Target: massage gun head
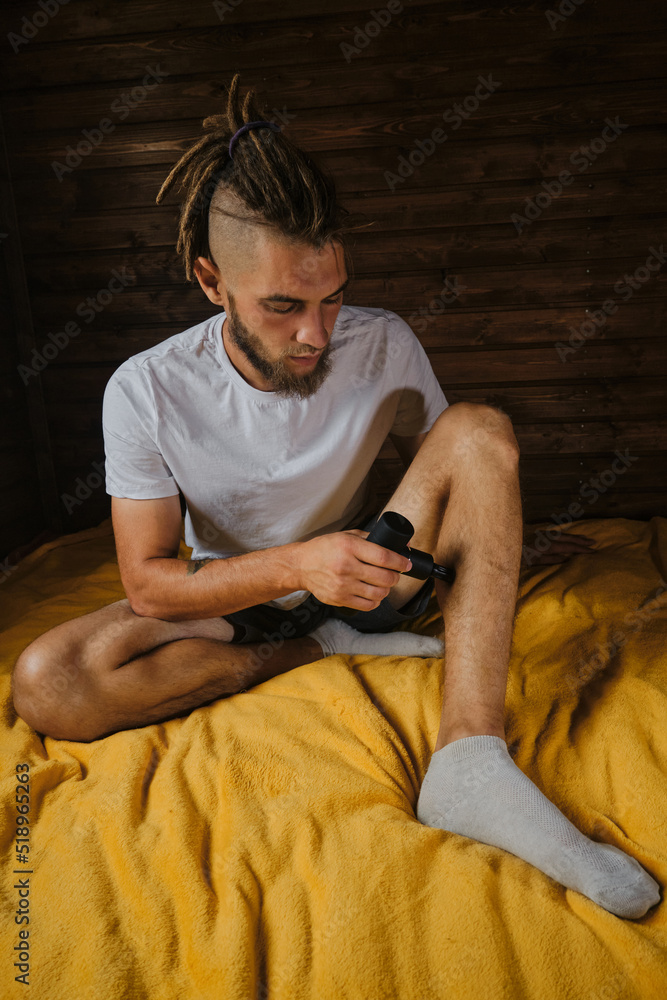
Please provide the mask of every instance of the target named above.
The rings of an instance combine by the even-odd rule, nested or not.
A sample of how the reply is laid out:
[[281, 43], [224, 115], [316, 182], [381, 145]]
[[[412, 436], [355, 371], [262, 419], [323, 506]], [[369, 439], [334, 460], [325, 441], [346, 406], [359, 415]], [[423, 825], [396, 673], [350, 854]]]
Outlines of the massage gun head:
[[395, 511], [385, 511], [373, 527], [367, 539], [394, 551], [405, 553], [409, 553], [412, 559], [413, 567], [408, 575], [421, 579], [425, 579], [431, 576], [449, 583], [453, 582], [456, 574], [454, 569], [434, 563], [431, 555], [412, 548], [408, 544], [414, 533], [414, 527], [407, 518]]
[[453, 568], [445, 567], [438, 564], [434, 563], [432, 574], [433, 577], [444, 581], [450, 583], [454, 582], [456, 575], [456, 570]]

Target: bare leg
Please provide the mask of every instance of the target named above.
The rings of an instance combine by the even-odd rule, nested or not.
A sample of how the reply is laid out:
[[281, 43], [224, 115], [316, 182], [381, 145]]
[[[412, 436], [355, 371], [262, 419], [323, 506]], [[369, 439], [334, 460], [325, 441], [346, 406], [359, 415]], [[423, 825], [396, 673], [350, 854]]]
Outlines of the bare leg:
[[37, 731], [55, 738], [87, 742], [120, 730], [139, 727], [179, 715], [225, 695], [236, 693], [302, 664], [315, 661], [323, 656], [321, 646], [311, 638], [289, 639], [265, 661], [255, 655], [261, 644], [230, 645], [234, 629], [224, 618], [173, 622], [135, 615], [126, 599], [52, 628], [29, 645], [18, 658], [11, 681], [16, 712]]
[[[432, 553], [436, 562], [457, 568], [453, 585], [435, 580], [435, 593], [443, 615], [445, 650], [445, 684], [441, 721], [434, 752], [457, 739], [471, 735], [484, 734], [504, 737], [504, 707], [512, 632], [515, 615], [523, 537], [522, 516], [518, 469], [518, 448], [509, 418], [495, 408], [458, 402], [449, 407], [436, 421], [384, 510], [395, 510], [408, 518], [416, 529], [409, 545]], [[400, 608], [424, 582], [405, 576], [391, 590], [389, 601]]]
[[504, 704], [523, 537], [516, 447], [508, 418], [486, 407], [463, 410], [458, 404], [443, 413], [431, 430], [388, 507], [420, 523], [422, 545], [414, 538], [414, 545], [432, 552], [436, 561], [456, 566], [457, 576], [452, 586], [435, 581], [436, 596], [443, 612], [445, 641], [445, 689], [440, 726], [434, 751], [420, 791], [416, 813], [420, 822], [501, 848], [532, 864], [561, 884], [579, 892], [620, 917], [639, 918], [660, 899], [660, 886], [641, 865], [614, 845], [596, 843], [585, 836], [516, 765], [507, 750], [504, 727]]

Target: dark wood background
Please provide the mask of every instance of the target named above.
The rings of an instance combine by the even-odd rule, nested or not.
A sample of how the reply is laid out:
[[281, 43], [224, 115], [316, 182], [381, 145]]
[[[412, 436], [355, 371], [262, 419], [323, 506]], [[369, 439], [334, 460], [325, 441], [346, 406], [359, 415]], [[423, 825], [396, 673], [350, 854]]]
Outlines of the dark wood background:
[[[329, 0], [212, 2], [72, 0], [50, 17], [34, 3], [4, 3], [0, 24], [2, 50], [0, 203], [0, 362], [0, 558], [15, 558], [44, 540], [97, 524], [111, 513], [99, 468], [104, 459], [100, 404], [107, 379], [126, 358], [206, 318], [213, 310], [198, 285], [187, 285], [175, 249], [178, 202], [155, 206], [155, 195], [174, 161], [201, 135], [202, 118], [222, 109], [226, 87], [237, 70], [243, 88], [256, 87], [269, 116], [287, 112], [289, 135], [334, 173], [343, 204], [377, 223], [354, 241], [355, 278], [345, 302], [394, 310], [407, 320], [438, 296], [447, 277], [465, 289], [454, 303], [415, 328], [448, 399], [495, 403], [511, 414], [520, 446], [525, 522], [557, 517], [578, 500], [587, 518], [667, 516], [666, 337], [667, 262], [624, 301], [613, 289], [667, 241], [666, 5], [658, 0], [628, 4], [620, 0], [486, 5], [465, 0], [408, 2], [347, 61], [341, 50], [372, 17], [368, 7]], [[384, 177], [438, 126], [449, 136], [392, 194]], [[106, 116], [115, 127], [72, 171], [58, 179], [53, 166]], [[563, 361], [557, 347], [610, 297], [619, 307], [599, 330]], [[72, 320], [82, 328], [26, 385], [17, 370]], [[565, 169], [574, 179], [518, 234], [511, 218]], [[131, 283], [87, 324], [76, 313], [78, 305], [107, 286], [114, 269], [131, 274]], [[442, 113], [465, 99], [489, 73], [501, 85], [455, 130]], [[569, 157], [601, 136], [608, 117], [629, 126], [583, 170]], [[388, 440], [375, 464], [383, 503], [403, 471]], [[122, 119], [118, 103], [143, 79], [148, 67], [159, 68], [166, 78]], [[632, 457], [625, 473], [610, 472], [617, 450]], [[13, 47], [8, 34], [31, 36]], [[590, 484], [602, 472], [601, 490]]]

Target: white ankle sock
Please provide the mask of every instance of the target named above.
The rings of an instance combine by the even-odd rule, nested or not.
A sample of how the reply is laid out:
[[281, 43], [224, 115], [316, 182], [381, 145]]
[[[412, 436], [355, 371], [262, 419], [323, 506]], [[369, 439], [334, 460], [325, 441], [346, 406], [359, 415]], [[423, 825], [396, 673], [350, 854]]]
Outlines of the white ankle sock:
[[594, 842], [581, 833], [517, 766], [510, 756], [505, 740], [495, 736], [479, 735], [453, 741], [433, 754], [418, 798], [417, 815], [420, 822], [503, 849], [528, 862], [564, 886], [580, 892], [610, 912], [625, 918], [639, 918], [660, 900], [660, 886], [637, 861], [615, 846]]
[[324, 657], [337, 654], [360, 655], [369, 654], [432, 657], [442, 657], [444, 650], [444, 644], [440, 639], [411, 632], [400, 631], [385, 633], [362, 633], [338, 619], [330, 618], [308, 634], [321, 645]]

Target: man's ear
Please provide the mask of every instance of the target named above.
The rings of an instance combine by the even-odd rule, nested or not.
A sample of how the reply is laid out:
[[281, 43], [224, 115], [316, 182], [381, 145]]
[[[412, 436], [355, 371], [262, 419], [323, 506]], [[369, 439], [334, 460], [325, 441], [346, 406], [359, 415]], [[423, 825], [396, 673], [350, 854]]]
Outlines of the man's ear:
[[221, 287], [224, 293], [224, 282], [221, 277], [220, 272], [213, 262], [201, 255], [193, 264], [193, 268], [202, 289], [211, 302], [217, 305], [221, 305], [227, 312], [227, 306], [220, 289]]

